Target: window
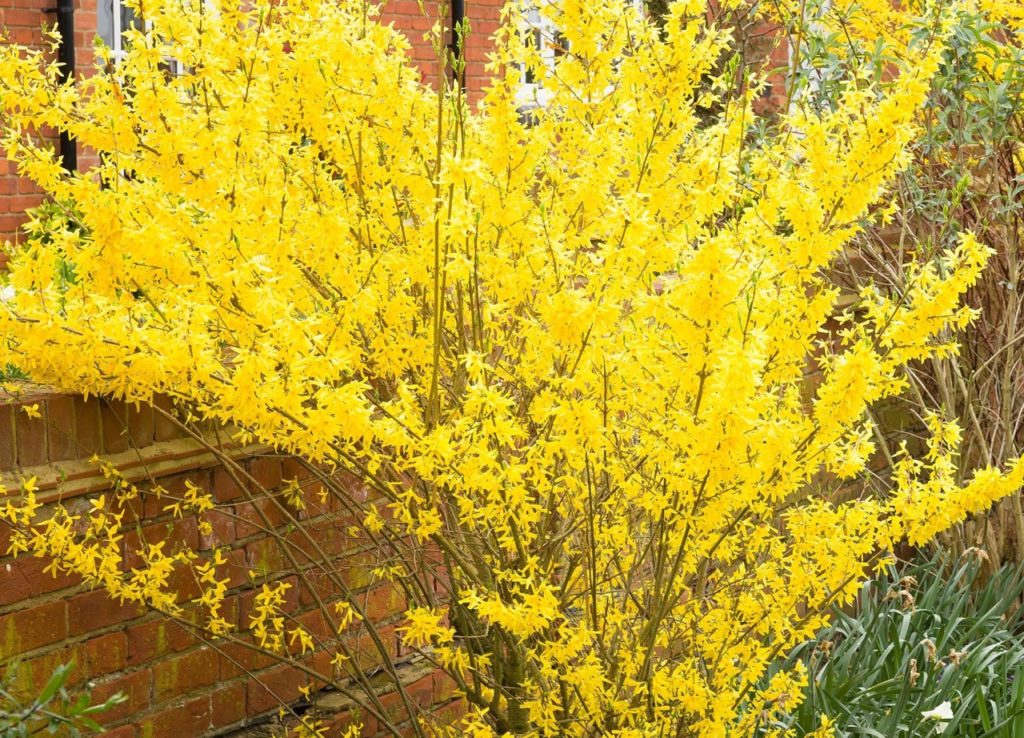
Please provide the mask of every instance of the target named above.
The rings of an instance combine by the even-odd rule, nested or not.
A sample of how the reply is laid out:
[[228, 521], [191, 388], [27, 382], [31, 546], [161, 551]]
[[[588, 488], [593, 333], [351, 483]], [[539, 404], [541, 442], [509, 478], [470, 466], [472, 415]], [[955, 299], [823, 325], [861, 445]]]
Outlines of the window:
[[141, 19], [136, 15], [135, 11], [123, 4], [122, 0], [100, 0], [97, 4], [97, 32], [112, 53], [112, 62], [117, 63], [124, 55], [125, 51], [123, 33], [128, 30], [141, 30], [143, 26]]
[[[522, 32], [527, 43], [538, 51], [546, 69], [552, 70], [558, 57], [563, 56], [567, 51], [568, 43], [551, 20], [542, 16], [538, 8], [534, 7], [527, 16], [526, 25]], [[533, 71], [521, 65], [521, 83], [516, 100], [524, 111], [547, 104], [547, 95], [535, 78]], [[545, 4], [553, 4], [552, 0], [540, 0]]]
[[[148, 27], [143, 18], [138, 15], [135, 10], [125, 5], [123, 0], [98, 0], [97, 11], [97, 33], [111, 51], [111, 61], [115, 66], [123, 59], [126, 53], [126, 48], [124, 33], [130, 30], [146, 31]], [[172, 58], [165, 57], [161, 65], [165, 72], [169, 75], [176, 75], [181, 73], [180, 65]]]
[[[548, 16], [550, 12], [542, 14], [538, 8], [542, 7], [549, 8], [560, 0], [535, 0], [535, 4], [527, 15], [522, 33], [526, 42], [538, 51], [544, 67], [548, 72], [552, 71], [559, 58], [569, 53], [569, 43], [557, 26]], [[535, 78], [533, 72], [521, 64], [521, 81], [517, 97], [517, 101], [523, 114], [528, 115], [532, 109], [545, 106], [549, 101], [549, 95]], [[643, 12], [644, 4], [643, 0], [625, 0], [626, 5]]]

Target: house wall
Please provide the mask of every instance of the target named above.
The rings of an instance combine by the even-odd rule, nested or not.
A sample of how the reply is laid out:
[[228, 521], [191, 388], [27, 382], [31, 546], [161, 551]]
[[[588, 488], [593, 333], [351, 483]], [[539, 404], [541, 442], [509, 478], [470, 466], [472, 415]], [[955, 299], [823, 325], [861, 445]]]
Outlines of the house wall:
[[[488, 78], [485, 66], [491, 45], [490, 37], [498, 28], [503, 0], [474, 0], [466, 3], [466, 17], [472, 27], [464, 52], [466, 62], [465, 83], [471, 100], [478, 99]], [[412, 47], [410, 55], [419, 67], [425, 81], [436, 80], [438, 65], [429, 42], [422, 37], [435, 23], [430, 8], [437, 3], [424, 2], [425, 14], [416, 0], [386, 0], [382, 5], [382, 21], [392, 23], [407, 36]], [[27, 221], [26, 210], [40, 204], [42, 196], [38, 188], [29, 180], [18, 176], [13, 163], [0, 156], [0, 245], [5, 241], [17, 242], [21, 236], [18, 229]], [[0, 0], [0, 29], [6, 28], [9, 39], [17, 43], [38, 46], [42, 40], [42, 28], [56, 23], [56, 17], [52, 10], [58, 0]], [[75, 0], [75, 63], [77, 75], [88, 75], [93, 67], [93, 41], [97, 34], [96, 0]], [[82, 169], [90, 164], [88, 154], [79, 153], [79, 165]], [[0, 268], [7, 258], [0, 254]]]
[[[489, 79], [486, 66], [492, 46], [491, 36], [499, 27], [501, 10], [504, 0], [469, 0], [465, 5], [465, 14], [471, 30], [463, 52], [466, 65], [464, 81], [471, 102], [479, 99]], [[424, 37], [435, 22], [437, 3], [424, 1], [422, 8], [418, 0], [382, 0], [382, 22], [391, 23], [406, 35], [411, 44], [410, 56], [419, 68], [425, 83], [437, 80], [438, 64], [430, 44]], [[5, 241], [17, 242], [21, 235], [18, 229], [27, 221], [26, 210], [42, 202], [42, 195], [33, 182], [18, 176], [13, 164], [0, 155], [0, 245]], [[51, 11], [58, 0], [0, 0], [0, 29], [6, 28], [9, 38], [17, 43], [40, 45], [42, 26], [55, 24], [56, 15]], [[75, 51], [76, 75], [88, 75], [93, 67], [93, 41], [97, 34], [97, 0], [75, 0]], [[759, 23], [752, 34], [750, 59], [767, 59], [769, 69], [782, 69], [788, 65], [788, 47], [783, 38], [781, 44], [777, 29], [766, 23]], [[773, 74], [757, 106], [760, 113], [774, 113], [786, 105], [786, 92], [782, 75]], [[89, 152], [79, 151], [79, 168], [86, 168], [91, 164]], [[0, 269], [7, 258], [0, 252]], [[710, 18], [716, 14], [709, 9]]]

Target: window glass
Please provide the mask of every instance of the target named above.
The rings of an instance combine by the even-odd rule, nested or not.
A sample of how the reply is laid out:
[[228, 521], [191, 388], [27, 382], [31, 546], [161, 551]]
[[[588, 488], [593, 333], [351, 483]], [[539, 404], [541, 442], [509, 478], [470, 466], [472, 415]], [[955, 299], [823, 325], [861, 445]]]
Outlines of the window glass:
[[111, 50], [115, 61], [123, 55], [124, 49], [123, 32], [130, 29], [142, 29], [142, 22], [133, 9], [129, 8], [119, 0], [100, 0], [97, 4], [97, 25], [98, 34]]

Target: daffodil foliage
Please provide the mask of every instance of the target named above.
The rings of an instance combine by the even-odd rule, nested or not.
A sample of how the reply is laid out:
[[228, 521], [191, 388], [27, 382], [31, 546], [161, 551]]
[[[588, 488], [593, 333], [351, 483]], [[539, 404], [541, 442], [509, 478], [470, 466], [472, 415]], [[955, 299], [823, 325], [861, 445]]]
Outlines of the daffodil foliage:
[[[354, 473], [379, 495], [361, 522], [392, 550], [390, 574], [407, 582], [422, 578], [425, 559], [444, 585], [415, 587], [403, 638], [452, 673], [471, 709], [455, 734], [558, 736], [744, 736], [796, 702], [805, 676], [798, 670], [763, 680], [768, 664], [823, 626], [829, 606], [850, 600], [867, 571], [900, 539], [919, 543], [1020, 486], [1024, 464], [983, 471], [961, 488], [949, 474], [957, 430], [934, 419], [929, 453], [899, 461], [896, 493], [885, 499], [832, 496], [830, 480], [856, 479], [873, 452], [867, 408], [902, 389], [905, 363], [954, 351], [952, 337], [972, 316], [958, 302], [983, 269], [988, 253], [967, 232], [943, 262], [916, 266], [899, 301], [868, 289], [842, 311], [825, 271], [857, 233], [886, 214], [886, 184], [908, 161], [917, 115], [942, 56], [947, 2], [928, 9], [930, 32], [908, 39], [907, 61], [880, 84], [853, 69], [832, 106], [793, 107], [771, 126], [751, 112], [759, 85], [728, 59], [731, 37], [696, 0], [676, 0], [659, 26], [617, 0], [565, 0], [544, 6], [569, 50], [548, 67], [520, 29], [526, 8], [509, 5], [493, 61], [493, 84], [473, 106], [445, 78], [424, 84], [403, 53], [409, 43], [360, 0], [261, 0], [239, 6], [212, 0], [143, 0], [146, 31], [129, 31], [125, 58], [68, 85], [42, 55], [10, 44], [0, 49], [0, 92], [6, 149], [58, 204], [46, 228], [15, 251], [0, 315], [1, 359], [58, 388], [141, 401], [166, 392], [197, 418], [222, 422], [283, 451]], [[61, 518], [33, 524], [30, 494], [5, 513], [29, 533], [18, 540], [128, 597], [171, 609], [160, 593], [166, 575], [120, 581], [103, 562], [104, 522], [56, 547]], [[253, 626], [268, 649], [306, 642], [275, 615], [285, 585], [266, 585]], [[101, 163], [69, 177], [35, 130], [63, 128]], [[546, 91], [546, 105], [524, 119], [515, 105], [524, 64]], [[217, 615], [221, 558], [201, 562], [212, 630], [229, 628]], [[351, 622], [354, 605], [341, 599], [335, 620]], [[430, 35], [443, 56], [444, 28]]]

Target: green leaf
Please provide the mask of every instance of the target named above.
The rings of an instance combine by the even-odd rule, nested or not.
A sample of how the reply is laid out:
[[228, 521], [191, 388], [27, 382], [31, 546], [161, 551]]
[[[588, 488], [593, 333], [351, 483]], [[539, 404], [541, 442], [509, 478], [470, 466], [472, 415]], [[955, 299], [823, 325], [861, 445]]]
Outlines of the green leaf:
[[65, 683], [69, 675], [72, 668], [72, 664], [62, 664], [55, 669], [50, 678], [36, 699], [37, 704], [44, 705], [48, 703]]

